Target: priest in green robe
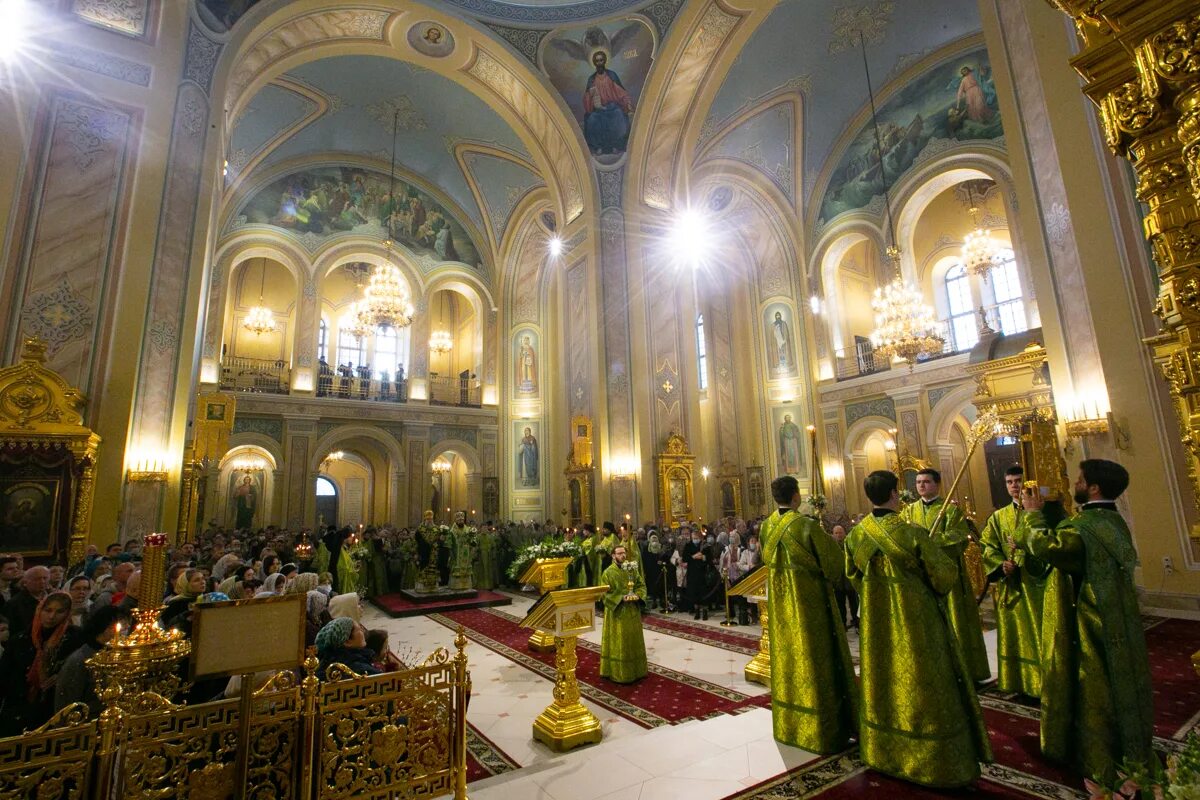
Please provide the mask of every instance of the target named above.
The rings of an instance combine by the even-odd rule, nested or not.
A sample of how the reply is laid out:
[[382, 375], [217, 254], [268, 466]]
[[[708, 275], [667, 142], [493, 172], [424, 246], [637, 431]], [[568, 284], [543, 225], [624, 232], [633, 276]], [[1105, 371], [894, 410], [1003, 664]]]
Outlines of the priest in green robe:
[[624, 546], [617, 546], [613, 552], [613, 561], [603, 573], [601, 584], [609, 588], [603, 598], [604, 614], [599, 675], [617, 683], [632, 683], [646, 676], [648, 670], [641, 615], [641, 606], [646, 600], [646, 587], [639, 568], [629, 561]]
[[768, 596], [770, 601], [771, 683], [773, 734], [777, 741], [819, 754], [840, 752], [858, 732], [857, 685], [845, 631], [834, 595], [834, 583], [843, 578], [844, 558], [841, 546], [814, 520], [797, 512], [801, 499], [798, 480], [791, 475], [774, 479], [770, 489], [779, 508], [761, 525], [762, 559], [768, 570]]
[[[971, 676], [977, 683], [987, 681], [991, 674], [978, 606], [965, 561], [965, 556], [970, 531], [961, 509], [956, 504], [948, 503], [940, 496], [941, 476], [937, 469], [928, 468], [918, 471], [916, 478], [916, 488], [920, 499], [902, 508], [901, 516], [905, 521], [925, 529], [934, 541], [958, 568], [958, 577], [946, 600], [951, 624], [965, 655]], [[937, 523], [937, 531], [932, 528], [940, 512], [943, 516]]]
[[586, 576], [584, 585], [599, 585], [602, 573], [601, 565], [602, 554], [598, 547], [600, 542], [595, 525], [586, 521], [582, 526], [583, 538], [581, 545], [584, 555]]
[[1041, 747], [1047, 758], [1073, 766], [1083, 776], [1112, 785], [1119, 765], [1126, 761], [1149, 764], [1152, 755], [1153, 697], [1147, 651], [1134, 580], [1137, 558], [1130, 531], [1114, 504], [1130, 483], [1127, 470], [1117, 463], [1100, 459], [1082, 460], [1074, 490], [1080, 513], [1053, 526], [1043, 513], [1044, 500], [1037, 489], [1027, 489], [1022, 499], [1028, 515], [1022, 545], [1052, 567], [1046, 589], [1041, 651], [1043, 671], [1041, 733]]
[[498, 580], [498, 572], [496, 566], [498, 537], [494, 531], [484, 528], [477, 533], [477, 555], [474, 565], [474, 588], [486, 590], [492, 590], [496, 587]]
[[1037, 699], [1041, 693], [1040, 643], [1043, 599], [1049, 565], [1028, 551], [1024, 544], [1025, 515], [1021, 500], [1024, 475], [1021, 466], [1013, 465], [1006, 470], [1005, 485], [1013, 502], [993, 512], [981, 534], [982, 559], [989, 581], [999, 582], [995, 597], [998, 632], [998, 687], [1001, 691], [1018, 693]]
[[846, 572], [860, 595], [861, 706], [859, 735], [860, 757], [871, 769], [922, 785], [945, 788], [965, 786], [980, 777], [979, 763], [992, 760], [986, 727], [966, 662], [950, 623], [943, 599], [956, 585], [958, 569], [924, 529], [907, 523], [898, 515], [898, 478], [890, 471], [874, 471], [863, 484], [874, 510], [846, 538]]

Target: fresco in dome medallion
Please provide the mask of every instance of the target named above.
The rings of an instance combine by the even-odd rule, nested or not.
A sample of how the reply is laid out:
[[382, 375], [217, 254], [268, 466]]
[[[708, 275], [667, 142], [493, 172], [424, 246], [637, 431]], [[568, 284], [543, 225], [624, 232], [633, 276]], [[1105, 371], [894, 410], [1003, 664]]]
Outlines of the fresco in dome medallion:
[[233, 227], [267, 225], [291, 231], [312, 250], [334, 235], [352, 233], [382, 239], [387, 234], [414, 253], [421, 267], [428, 269], [441, 262], [454, 261], [480, 267], [479, 252], [460, 222], [437, 200], [400, 178], [395, 179], [395, 193], [389, 193], [389, 177], [358, 167], [315, 167], [287, 174], [269, 183], [251, 196], [241, 209]]
[[596, 161], [606, 165], [617, 163], [625, 153], [638, 100], [653, 60], [655, 37], [649, 25], [639, 18], [633, 17], [598, 24], [561, 29], [550, 34], [543, 43], [540, 56], [541, 67], [573, 112], [581, 128], [589, 150]]
[[845, 151], [833, 172], [821, 206], [820, 220], [827, 222], [842, 213], [867, 206], [874, 197], [891, 188], [914, 163], [926, 146], [990, 140], [1002, 137], [1003, 131], [991, 66], [983, 48], [950, 59], [916, 77], [885, 102], [878, 110], [879, 130], [883, 153], [882, 166], [874, 130], [869, 121], [858, 133]]

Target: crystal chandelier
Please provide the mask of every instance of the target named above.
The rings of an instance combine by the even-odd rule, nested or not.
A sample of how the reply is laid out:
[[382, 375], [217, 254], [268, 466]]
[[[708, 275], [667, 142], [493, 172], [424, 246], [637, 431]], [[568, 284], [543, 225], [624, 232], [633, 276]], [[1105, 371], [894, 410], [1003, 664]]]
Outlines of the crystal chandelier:
[[992, 238], [990, 230], [983, 228], [980, 222], [980, 210], [974, 198], [970, 182], [967, 186], [971, 204], [969, 210], [975, 229], [965, 237], [961, 256], [963, 264], [968, 273], [987, 279], [992, 268], [1001, 262], [1000, 245]]
[[899, 270], [899, 251], [893, 247], [888, 250], [896, 266], [896, 276], [887, 286], [876, 289], [872, 302], [875, 313], [875, 328], [871, 334], [871, 342], [877, 353], [892, 360], [899, 359], [908, 363], [910, 371], [918, 359], [938, 354], [942, 351], [944, 343], [939, 324], [931, 308], [925, 304], [919, 290], [904, 281]]
[[452, 469], [452, 465], [446, 460], [439, 458], [434, 461], [431, 465], [431, 470], [435, 473], [439, 474], [448, 472]]
[[875, 313], [875, 328], [869, 337], [877, 354], [890, 360], [899, 359], [908, 363], [910, 372], [918, 359], [941, 353], [945, 341], [933, 311], [924, 301], [920, 291], [904, 281], [900, 263], [900, 251], [897, 245], [885, 171], [886, 152], [883, 148], [863, 35], [860, 30], [859, 37], [870, 103], [871, 115], [879, 161], [879, 172], [882, 183], [890, 243], [886, 252], [894, 270], [894, 278], [887, 286], [877, 289], [871, 303]]
[[399, 269], [390, 263], [375, 267], [371, 274], [363, 298], [365, 313], [374, 326], [400, 328], [412, 324], [414, 309], [409, 297], [406, 285]]
[[263, 303], [263, 296], [265, 288], [265, 259], [261, 265], [260, 293], [258, 303], [250, 309], [243, 323], [244, 328], [257, 336], [275, 332], [276, 324], [272, 311]]
[[361, 341], [372, 333], [374, 329], [364, 298], [352, 303], [343, 324], [343, 328], [349, 333]]
[[453, 347], [453, 339], [450, 333], [444, 330], [436, 330], [432, 332], [429, 342], [429, 347], [430, 351], [438, 354], [444, 354], [450, 352]]

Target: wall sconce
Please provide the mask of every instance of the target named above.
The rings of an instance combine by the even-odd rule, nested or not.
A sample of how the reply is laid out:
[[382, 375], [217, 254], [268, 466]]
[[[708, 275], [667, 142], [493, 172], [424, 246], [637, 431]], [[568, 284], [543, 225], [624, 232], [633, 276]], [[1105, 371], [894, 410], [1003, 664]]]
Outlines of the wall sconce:
[[1111, 411], [1106, 392], [1091, 392], [1086, 394], [1076, 396], [1069, 401], [1062, 403], [1059, 413], [1068, 440], [1088, 437], [1109, 435], [1114, 447], [1119, 450], [1129, 449], [1129, 437], [1127, 431], [1117, 423]]
[[154, 482], [166, 483], [167, 479], [166, 461], [160, 456], [151, 455], [144, 453], [131, 455], [127, 463], [126, 474], [126, 483]]
[[824, 464], [823, 471], [826, 479], [832, 482], [836, 482], [841, 481], [844, 477], [844, 469], [842, 463], [835, 461], [831, 461]]
[[703, 479], [707, 481], [711, 473], [708, 467], [706, 466], [701, 468], [701, 475]]
[[631, 481], [636, 480], [638, 468], [638, 462], [633, 456], [621, 458], [614, 458], [611, 463], [610, 476], [611, 480], [622, 480]]
[[263, 461], [256, 458], [244, 458], [235, 460], [231, 466], [233, 471], [247, 473], [256, 473], [264, 471], [266, 467]]

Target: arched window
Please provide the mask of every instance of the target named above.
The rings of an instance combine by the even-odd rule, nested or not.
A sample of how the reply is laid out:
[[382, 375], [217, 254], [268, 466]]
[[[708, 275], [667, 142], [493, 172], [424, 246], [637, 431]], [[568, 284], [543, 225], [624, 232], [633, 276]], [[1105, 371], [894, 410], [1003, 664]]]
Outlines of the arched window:
[[336, 498], [337, 492], [335, 484], [330, 480], [323, 476], [318, 476], [316, 480], [316, 495], [319, 497], [331, 496]]
[[990, 276], [994, 298], [996, 305], [996, 315], [999, 321], [1001, 332], [1007, 335], [1023, 332], [1028, 328], [1019, 274], [1012, 250], [1006, 250], [1004, 254], [1004, 260], [990, 270]]
[[338, 336], [337, 365], [348, 364], [357, 366], [365, 363], [365, 342], [352, 334], [346, 329], [351, 322], [347, 319], [339, 330]]
[[318, 339], [318, 359], [327, 361], [328, 355], [328, 326], [326, 320], [322, 317], [319, 322]]
[[697, 315], [696, 324], [697, 358], [698, 382], [698, 386], [701, 391], [706, 391], [708, 382], [706, 369], [707, 363], [703, 314]]
[[957, 352], [970, 349], [978, 342], [978, 330], [969, 279], [963, 265], [957, 264], [946, 272], [944, 280], [949, 316], [948, 325], [951, 338], [952, 351]]
[[373, 375], [377, 379], [382, 380], [382, 373], [386, 372], [390, 380], [394, 378], [398, 361], [398, 336], [396, 328], [390, 326], [378, 328], [375, 333], [374, 344]]

